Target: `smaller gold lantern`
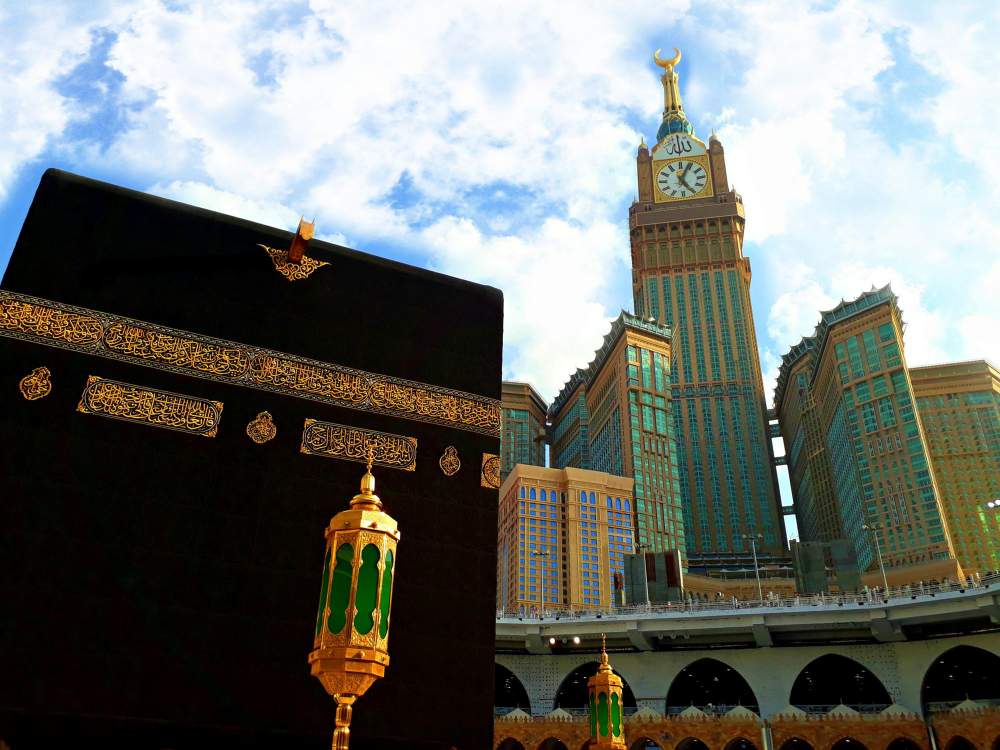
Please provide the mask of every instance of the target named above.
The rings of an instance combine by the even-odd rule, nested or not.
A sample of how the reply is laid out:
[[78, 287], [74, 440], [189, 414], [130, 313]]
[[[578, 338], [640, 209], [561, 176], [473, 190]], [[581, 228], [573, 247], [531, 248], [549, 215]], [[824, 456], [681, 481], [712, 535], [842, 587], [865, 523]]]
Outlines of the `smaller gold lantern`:
[[367, 469], [361, 481], [360, 492], [351, 500], [350, 508], [337, 514], [326, 529], [326, 546], [319, 607], [315, 628], [314, 647], [308, 658], [312, 672], [337, 703], [332, 750], [348, 750], [353, 703], [378, 679], [382, 677], [389, 662], [387, 647], [396, 550], [400, 535], [395, 520], [382, 510], [382, 501], [374, 493], [375, 481], [371, 472], [372, 456], [369, 450]]
[[587, 680], [590, 729], [591, 738], [586, 745], [590, 748], [626, 750], [623, 725], [622, 680], [612, 671], [606, 651], [605, 635], [602, 633], [602, 645], [601, 660], [596, 674]]

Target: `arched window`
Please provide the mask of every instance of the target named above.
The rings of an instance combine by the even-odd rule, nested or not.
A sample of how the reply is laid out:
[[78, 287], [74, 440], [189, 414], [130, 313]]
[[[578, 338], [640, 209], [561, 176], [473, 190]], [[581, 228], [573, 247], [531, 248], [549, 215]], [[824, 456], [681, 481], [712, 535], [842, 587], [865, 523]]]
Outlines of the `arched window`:
[[[588, 662], [581, 665], [569, 673], [563, 680], [556, 694], [553, 708], [573, 709], [584, 710], [588, 705], [587, 680], [596, 674], [599, 666], [598, 662]], [[626, 715], [633, 713], [637, 706], [632, 689], [622, 677], [623, 684], [622, 693], [622, 705], [624, 706]], [[620, 677], [619, 672], [613, 672]]]
[[780, 750], [814, 750], [811, 744], [802, 739], [797, 737], [793, 737], [785, 741], [779, 749]]
[[709, 750], [708, 746], [700, 739], [693, 737], [687, 737], [676, 745], [676, 750]]
[[910, 738], [900, 737], [895, 739], [887, 745], [887, 750], [921, 750], [920, 746]]
[[517, 707], [530, 715], [531, 711], [529, 699], [524, 685], [510, 670], [503, 666], [495, 663], [495, 684], [494, 705], [498, 712], [505, 714]]
[[975, 745], [963, 736], [954, 736], [945, 747], [945, 750], [976, 750]]
[[742, 737], [731, 740], [725, 747], [724, 750], [757, 750], [757, 746], [751, 741]]
[[596, 494], [593, 490], [590, 493], [590, 504], [595, 506], [596, 502]]
[[989, 700], [1000, 699], [1000, 680], [996, 679], [1000, 672], [1000, 656], [981, 648], [967, 645], [959, 645], [941, 654], [926, 671], [921, 688], [922, 705], [926, 713], [929, 707], [935, 709], [946, 709], [966, 699], [979, 700]]
[[540, 499], [543, 503], [547, 501], [547, 492], [545, 488], [541, 488], [543, 489], [540, 489]]
[[533, 500], [537, 499], [536, 492], [536, 490], [533, 486], [529, 491], [529, 500]]
[[623, 502], [624, 509], [625, 511], [629, 511], [631, 510], [630, 506], [630, 502], [626, 497]]
[[629, 746], [629, 750], [663, 750], [662, 746], [649, 737], [642, 737], [637, 739]]
[[616, 498], [615, 503], [617, 511], [618, 510], [622, 510], [622, 503], [621, 498]]
[[831, 750], [867, 750], [866, 745], [859, 740], [849, 737], [845, 737], [833, 744]]
[[526, 495], [526, 489], [524, 486], [520, 487], [520, 499], [524, 499]]
[[506, 738], [498, 745], [497, 750], [525, 750], [524, 745], [512, 738]]
[[538, 750], [568, 750], [566, 745], [560, 740], [551, 736], [545, 740], [539, 745]]
[[869, 670], [858, 662], [838, 654], [827, 654], [812, 661], [799, 673], [792, 687], [789, 702], [805, 710], [824, 711], [831, 706], [842, 703], [860, 710], [872, 710], [893, 703], [881, 681]]
[[667, 694], [666, 703], [667, 715], [676, 714], [693, 705], [705, 710], [725, 711], [739, 704], [759, 714], [758, 703], [755, 694], [747, 682], [737, 670], [715, 659], [703, 658], [692, 662], [677, 675], [671, 684]]
[[613, 508], [613, 501], [611, 497], [607, 495], [606, 500], [608, 510]]

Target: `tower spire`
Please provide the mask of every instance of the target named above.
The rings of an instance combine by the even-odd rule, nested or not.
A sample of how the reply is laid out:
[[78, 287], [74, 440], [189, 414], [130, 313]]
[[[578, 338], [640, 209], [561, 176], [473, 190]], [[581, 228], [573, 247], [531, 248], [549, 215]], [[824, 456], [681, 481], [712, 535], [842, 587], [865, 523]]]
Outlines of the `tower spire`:
[[678, 75], [675, 68], [680, 61], [682, 56], [679, 49], [674, 48], [674, 56], [666, 60], [659, 57], [660, 49], [656, 50], [653, 55], [653, 62], [664, 70], [661, 80], [664, 91], [664, 101], [663, 120], [657, 134], [657, 141], [661, 140], [668, 135], [681, 132], [693, 135], [693, 129], [684, 112], [678, 82]]

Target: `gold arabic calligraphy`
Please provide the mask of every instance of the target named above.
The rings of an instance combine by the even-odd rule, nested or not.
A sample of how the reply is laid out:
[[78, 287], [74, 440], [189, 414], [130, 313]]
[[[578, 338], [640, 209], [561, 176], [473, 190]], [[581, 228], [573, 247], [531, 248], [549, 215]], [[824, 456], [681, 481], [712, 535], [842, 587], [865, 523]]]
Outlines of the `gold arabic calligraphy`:
[[0, 335], [21, 339], [217, 381], [278, 392], [358, 410], [389, 414], [424, 422], [442, 424], [493, 436], [500, 436], [500, 404], [497, 400], [258, 348], [5, 291], [0, 291]]
[[300, 451], [306, 454], [345, 459], [365, 463], [370, 449], [375, 464], [414, 472], [416, 465], [417, 438], [398, 435], [310, 419], [305, 419]]
[[185, 432], [213, 438], [217, 433], [224, 403], [145, 388], [95, 376], [90, 376], [77, 408], [79, 412]]

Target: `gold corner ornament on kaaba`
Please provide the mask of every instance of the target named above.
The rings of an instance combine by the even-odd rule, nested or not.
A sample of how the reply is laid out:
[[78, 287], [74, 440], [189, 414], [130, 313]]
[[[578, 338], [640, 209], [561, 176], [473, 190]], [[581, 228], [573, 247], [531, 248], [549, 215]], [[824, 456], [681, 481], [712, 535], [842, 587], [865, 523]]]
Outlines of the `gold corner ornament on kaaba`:
[[19, 385], [20, 392], [25, 399], [31, 401], [41, 399], [48, 395], [52, 391], [51, 374], [48, 368], [44, 367], [33, 368], [31, 373], [20, 380]]
[[494, 454], [483, 453], [481, 467], [481, 486], [498, 490], [501, 484], [500, 477], [500, 460], [498, 455]]
[[382, 509], [382, 502], [376, 494], [370, 454], [366, 472], [361, 479], [360, 492], [351, 499], [349, 508], [337, 514], [330, 522], [325, 532], [326, 542], [319, 605], [315, 624], [313, 649], [308, 658], [312, 675], [316, 676], [336, 702], [333, 750], [348, 750], [353, 703], [376, 681], [383, 676], [389, 663], [388, 642], [397, 545], [400, 538], [397, 522]]
[[216, 436], [224, 407], [223, 403], [134, 385], [107, 379], [91, 375], [88, 379], [77, 408], [79, 412], [212, 438]]
[[252, 420], [248, 424], [246, 428], [246, 432], [249, 438], [255, 443], [260, 445], [267, 443], [275, 437], [277, 431], [271, 414], [266, 411], [262, 411]]
[[314, 235], [315, 222], [307, 222], [301, 217], [299, 226], [289, 248], [285, 250], [270, 247], [264, 244], [257, 244], [267, 252], [276, 270], [289, 281], [306, 280], [315, 270], [331, 264], [329, 262], [316, 260], [305, 255], [305, 251]]
[[448, 446], [442, 455], [439, 460], [439, 466], [442, 472], [447, 476], [452, 476], [460, 470], [461, 464], [457, 449], [453, 446]]

